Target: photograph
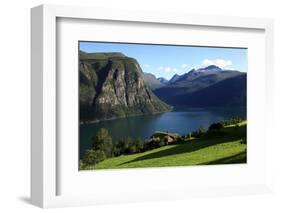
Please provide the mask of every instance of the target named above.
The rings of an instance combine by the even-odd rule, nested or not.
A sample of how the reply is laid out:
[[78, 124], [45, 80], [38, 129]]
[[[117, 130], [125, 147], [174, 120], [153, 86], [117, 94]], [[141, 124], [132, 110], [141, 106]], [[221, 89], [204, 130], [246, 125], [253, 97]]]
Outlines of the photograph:
[[227, 47], [161, 44], [126, 43], [91, 41], [78, 41], [78, 60], [79, 116], [79, 170], [121, 169], [211, 165], [226, 164], [247, 164], [247, 53], [248, 49], [243, 47]]

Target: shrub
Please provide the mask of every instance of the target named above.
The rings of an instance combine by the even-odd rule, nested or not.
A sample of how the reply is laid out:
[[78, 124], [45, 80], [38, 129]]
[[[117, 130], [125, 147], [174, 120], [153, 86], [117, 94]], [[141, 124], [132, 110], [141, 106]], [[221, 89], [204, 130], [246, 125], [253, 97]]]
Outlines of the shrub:
[[106, 159], [106, 153], [105, 155], [104, 151], [100, 150], [96, 150], [90, 149], [91, 150], [86, 150], [85, 157], [84, 155], [83, 163], [86, 165], [95, 165], [100, 162]]

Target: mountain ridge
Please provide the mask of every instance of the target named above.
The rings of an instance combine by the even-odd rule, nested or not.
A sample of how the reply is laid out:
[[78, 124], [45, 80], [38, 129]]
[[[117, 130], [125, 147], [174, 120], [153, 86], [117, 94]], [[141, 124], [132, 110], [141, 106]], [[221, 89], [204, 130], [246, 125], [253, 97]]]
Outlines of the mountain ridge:
[[[167, 103], [174, 106], [181, 105], [187, 105], [195, 107], [199, 106], [208, 106], [208, 98], [206, 98], [198, 91], [204, 91], [205, 97], [211, 97], [211, 99], [218, 99], [220, 94], [225, 94], [224, 91], [220, 91], [217, 87], [212, 87], [212, 86], [224, 81], [229, 82], [234, 89], [233, 82], [234, 81], [242, 87], [235, 88], [246, 98], [246, 93], [244, 93], [242, 89], [246, 87], [246, 80], [242, 80], [244, 75], [246, 78], [246, 73], [240, 72], [236, 70], [232, 70], [222, 69], [215, 65], [211, 65], [206, 67], [197, 69], [193, 69], [188, 72], [181, 75], [175, 74], [167, 84], [161, 87], [159, 87], [153, 90], [156, 95], [162, 100]], [[234, 99], [237, 99], [237, 94], [232, 92], [231, 89], [227, 89], [230, 97], [224, 96], [220, 97], [222, 102], [216, 102], [217, 106], [222, 106], [231, 103], [231, 98], [235, 104], [240, 106], [244, 105], [245, 101], [234, 101]], [[201, 97], [203, 101], [199, 102], [197, 97]], [[233, 80], [225, 81], [229, 79], [234, 79], [237, 77], [238, 80]], [[210, 88], [212, 92], [207, 92]], [[226, 83], [222, 85], [227, 86]], [[238, 77], [242, 76], [242, 78]], [[224, 89], [220, 87], [220, 89]]]
[[247, 83], [246, 79], [247, 75], [246, 73], [242, 73], [242, 74], [222, 80], [210, 85], [202, 87], [198, 89], [192, 89], [184, 87], [175, 87], [177, 86], [169, 87], [164, 87], [154, 90], [154, 93], [162, 100], [168, 104], [175, 106], [203, 107], [208, 107], [212, 106], [216, 107], [227, 106], [246, 106], [246, 87]]
[[136, 59], [128, 57], [121, 53], [91, 53], [79, 52], [79, 91], [80, 121], [97, 121], [144, 114], [151, 114], [171, 110], [171, 107], [159, 99], [144, 82], [144, 74]]

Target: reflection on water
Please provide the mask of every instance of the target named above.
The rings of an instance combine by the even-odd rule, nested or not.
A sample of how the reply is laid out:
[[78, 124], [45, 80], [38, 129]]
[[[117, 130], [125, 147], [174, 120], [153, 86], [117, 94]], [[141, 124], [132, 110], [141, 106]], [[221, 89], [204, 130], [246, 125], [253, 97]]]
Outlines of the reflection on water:
[[167, 112], [159, 114], [152, 115], [136, 116], [132, 117], [113, 120], [98, 122], [100, 123], [82, 124], [80, 126], [80, 140], [79, 144], [80, 148], [80, 156], [82, 156], [86, 149], [90, 148], [92, 143], [91, 139], [96, 133], [100, 128], [107, 128], [114, 142], [121, 138], [129, 137], [134, 138], [141, 137], [139, 138], [145, 139], [149, 138], [155, 131], [166, 131], [173, 132], [181, 134], [186, 134], [190, 132], [195, 130], [201, 126], [207, 129], [211, 123], [229, 119], [235, 117], [246, 118], [246, 108], [200, 108], [192, 109], [188, 109], [177, 109], [177, 111]]

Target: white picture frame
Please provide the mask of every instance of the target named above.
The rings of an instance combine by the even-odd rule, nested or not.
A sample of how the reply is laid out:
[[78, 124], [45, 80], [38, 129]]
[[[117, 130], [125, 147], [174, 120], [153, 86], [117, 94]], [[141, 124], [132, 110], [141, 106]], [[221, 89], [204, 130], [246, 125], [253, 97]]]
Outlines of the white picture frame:
[[[110, 191], [106, 191], [102, 196], [83, 194], [75, 195], [58, 195], [59, 174], [61, 169], [58, 165], [59, 156], [57, 142], [57, 90], [59, 82], [57, 79], [57, 20], [60, 18], [69, 19], [90, 20], [113, 21], [139, 23], [152, 23], [156, 25], [175, 26], [197, 26], [209, 28], [225, 28], [231, 31], [231, 29], [250, 29], [263, 31], [264, 35], [264, 68], [262, 73], [267, 78], [263, 79], [265, 86], [263, 90], [265, 97], [265, 105], [269, 111], [265, 115], [267, 129], [264, 134], [268, 133], [268, 125], [271, 121], [272, 96], [271, 96], [273, 77], [273, 21], [269, 19], [246, 18], [236, 17], [226, 17], [165, 13], [142, 11], [130, 11], [116, 10], [105, 8], [91, 8], [67, 6], [42, 5], [31, 9], [31, 53], [32, 61], [31, 65], [32, 73], [32, 109], [31, 128], [32, 132], [31, 155], [31, 199], [32, 203], [43, 208], [69, 206], [98, 204], [102, 203], [135, 202], [146, 200], [156, 200], [175, 199], [192, 197], [205, 196], [262, 193], [270, 191], [270, 184], [266, 178], [263, 178], [253, 184], [238, 182], [232, 185], [224, 184], [207, 187], [206, 186], [200, 187], [199, 183], [193, 183], [193, 188], [187, 187], [177, 188], [179, 187], [171, 185], [164, 190], [154, 189], [147, 195], [141, 193], [130, 191], [121, 192], [122, 196], [117, 193], [113, 193], [109, 196]], [[175, 175], [170, 177], [175, 179], [178, 176], [185, 173], [184, 168], [179, 169], [173, 168]], [[267, 169], [269, 165], [265, 165], [258, 170], [266, 176], [270, 175]], [[151, 169], [149, 171], [155, 170], [154, 175], [161, 175], [161, 172], [171, 170], [171, 168], [166, 168], [162, 170]], [[135, 174], [123, 170], [118, 172], [128, 177]], [[265, 144], [267, 147], [269, 142], [265, 134]], [[218, 167], [213, 167], [215, 172], [221, 169]], [[148, 174], [146, 169], [141, 175]], [[190, 174], [197, 172], [190, 170]]]

